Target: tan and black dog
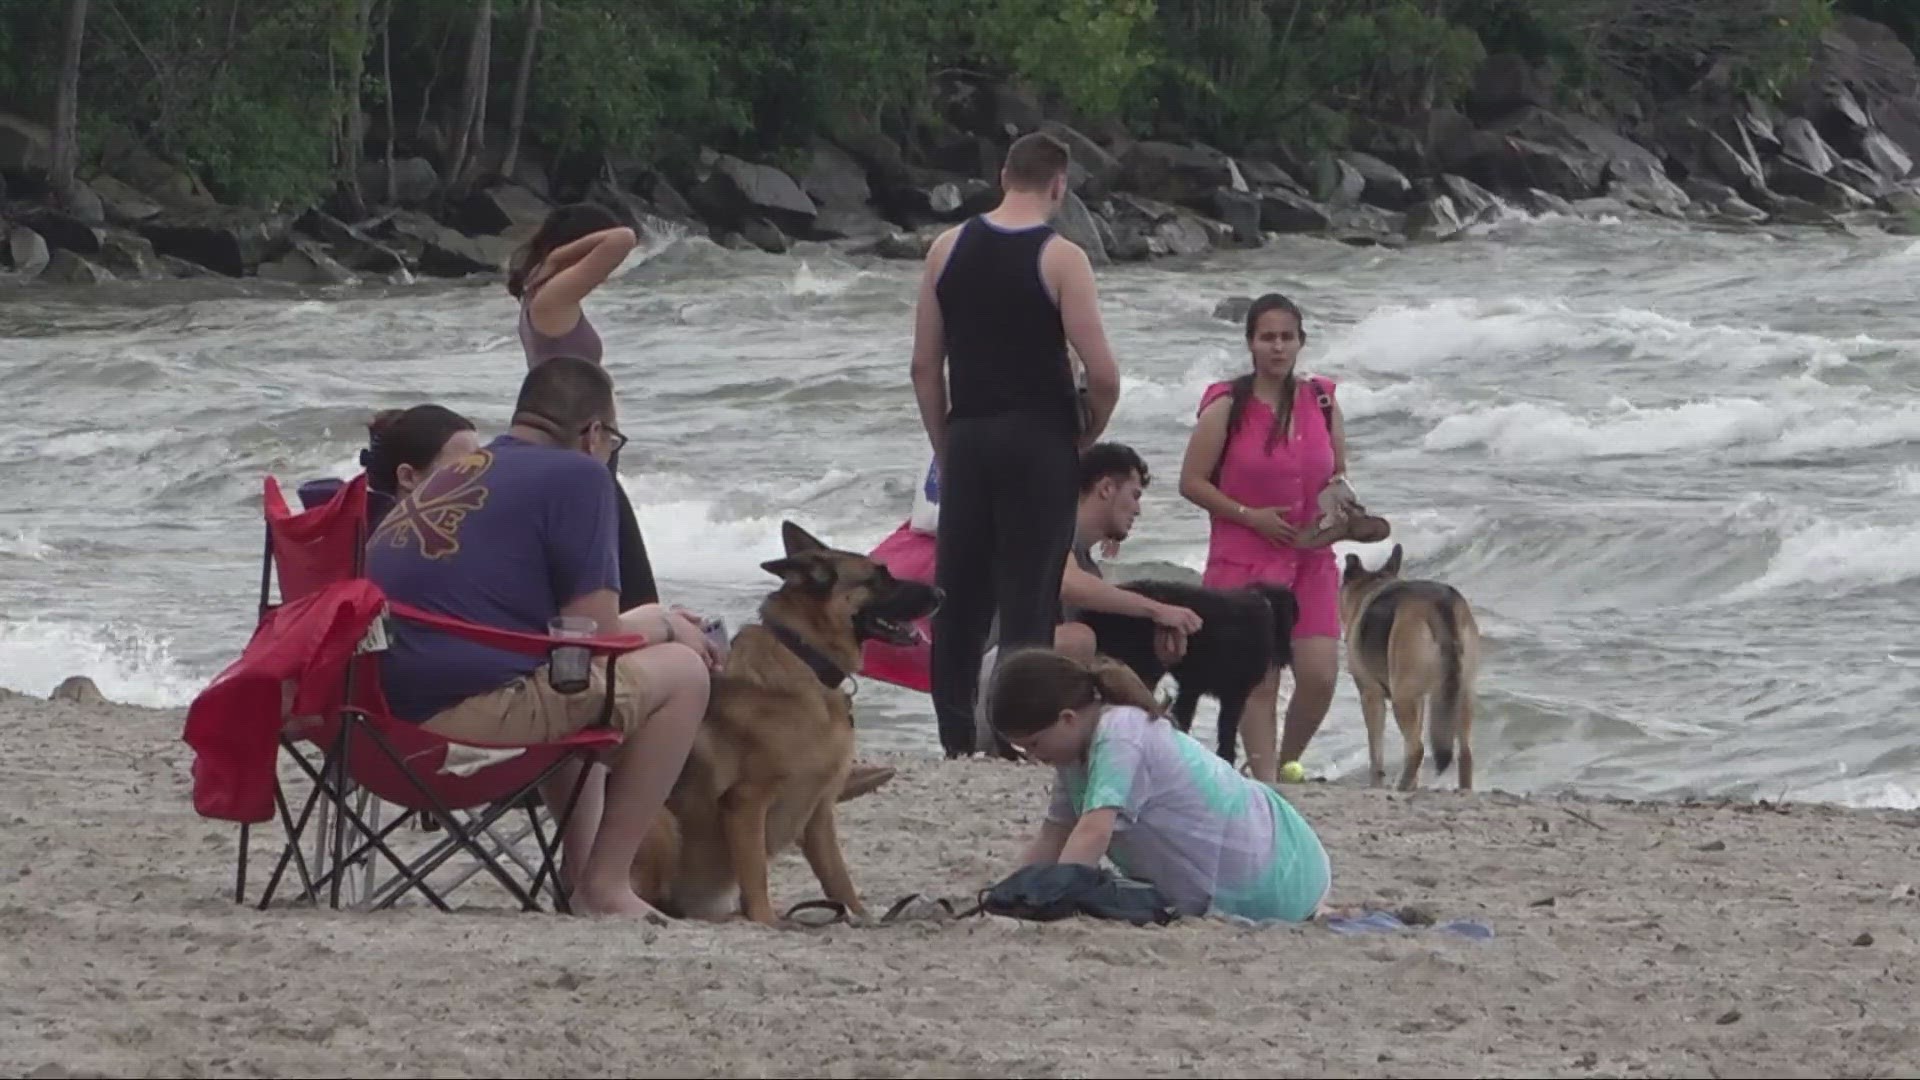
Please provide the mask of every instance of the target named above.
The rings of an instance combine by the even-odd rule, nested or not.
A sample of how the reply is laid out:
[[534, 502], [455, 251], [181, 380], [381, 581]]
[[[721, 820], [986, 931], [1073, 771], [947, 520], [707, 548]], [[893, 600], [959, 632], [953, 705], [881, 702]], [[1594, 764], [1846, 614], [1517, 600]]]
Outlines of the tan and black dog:
[[912, 623], [937, 609], [941, 593], [930, 585], [894, 579], [885, 567], [864, 555], [830, 548], [791, 522], [782, 523], [785, 557], [761, 565], [783, 582], [762, 604], [758, 622], [742, 626], [734, 636], [723, 669], [714, 676], [708, 709], [685, 767], [635, 865], [634, 888], [641, 897], [671, 916], [725, 920], [737, 912], [767, 926], [778, 922], [769, 892], [769, 862], [797, 843], [828, 898], [855, 915], [865, 915], [842, 850], [834, 814], [855, 754], [851, 695], [842, 683], [860, 669], [864, 639], [912, 645]]
[[1472, 789], [1471, 731], [1480, 645], [1479, 630], [1469, 603], [1455, 587], [1430, 580], [1400, 578], [1403, 548], [1397, 543], [1380, 569], [1368, 572], [1355, 554], [1346, 556], [1339, 597], [1349, 672], [1359, 694], [1367, 731], [1372, 784], [1384, 783], [1384, 712], [1390, 701], [1403, 738], [1404, 760], [1398, 788], [1412, 791], [1424, 756], [1421, 740], [1424, 707], [1432, 704], [1430, 739], [1438, 774], [1447, 770], [1458, 747], [1460, 790]]

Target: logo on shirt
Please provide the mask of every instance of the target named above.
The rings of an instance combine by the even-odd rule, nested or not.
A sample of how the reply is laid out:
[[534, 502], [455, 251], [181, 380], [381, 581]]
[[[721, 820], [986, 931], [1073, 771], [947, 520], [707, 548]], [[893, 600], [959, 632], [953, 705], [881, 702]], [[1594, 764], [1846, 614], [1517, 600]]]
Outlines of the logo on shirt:
[[491, 451], [483, 448], [434, 471], [419, 487], [397, 503], [388, 513], [373, 536], [373, 541], [387, 543], [396, 548], [414, 547], [427, 560], [439, 560], [460, 551], [459, 530], [466, 517], [486, 505], [490, 490], [481, 482], [494, 460]]

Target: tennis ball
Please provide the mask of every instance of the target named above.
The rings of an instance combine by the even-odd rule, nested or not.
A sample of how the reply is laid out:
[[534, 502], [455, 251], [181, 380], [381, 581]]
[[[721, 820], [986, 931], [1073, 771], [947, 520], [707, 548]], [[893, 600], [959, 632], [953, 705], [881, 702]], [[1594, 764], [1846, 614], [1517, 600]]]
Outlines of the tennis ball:
[[1305, 780], [1305, 770], [1298, 761], [1289, 761], [1282, 765], [1279, 771], [1279, 777], [1283, 782], [1292, 783], [1299, 783]]

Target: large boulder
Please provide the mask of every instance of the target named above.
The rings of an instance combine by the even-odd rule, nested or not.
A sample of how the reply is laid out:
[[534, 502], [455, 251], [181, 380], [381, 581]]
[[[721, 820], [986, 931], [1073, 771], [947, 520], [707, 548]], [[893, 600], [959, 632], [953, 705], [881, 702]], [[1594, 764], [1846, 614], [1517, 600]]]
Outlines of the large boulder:
[[41, 273], [50, 262], [51, 250], [45, 239], [28, 226], [16, 225], [7, 234], [6, 254], [8, 265], [19, 274], [30, 277]]
[[1814, 173], [1823, 176], [1832, 172], [1836, 164], [1836, 157], [1813, 124], [1803, 117], [1792, 117], [1778, 128], [1784, 156]]
[[1418, 205], [1408, 212], [1406, 223], [1406, 232], [1410, 239], [1428, 241], [1440, 241], [1454, 238], [1465, 231], [1469, 225], [1449, 195], [1441, 194]]
[[845, 150], [827, 143], [818, 143], [811, 150], [808, 165], [800, 180], [801, 188], [820, 210], [858, 210], [866, 207], [872, 195], [865, 168]]
[[1270, 188], [1260, 192], [1261, 206], [1261, 227], [1266, 231], [1286, 234], [1320, 232], [1333, 227], [1333, 219], [1328, 209], [1304, 195], [1287, 188]]
[[290, 219], [284, 214], [245, 209], [223, 208], [203, 210], [169, 210], [139, 223], [139, 230], [161, 254], [173, 256], [232, 277], [243, 276], [263, 262], [285, 253], [290, 243]]
[[1337, 155], [1323, 152], [1313, 157], [1308, 174], [1313, 197], [1321, 202], [1336, 205], [1352, 204], [1361, 201], [1367, 189], [1367, 178], [1354, 166]]
[[19, 174], [44, 171], [50, 166], [51, 133], [44, 124], [7, 113], [0, 113], [0, 173]]
[[130, 185], [113, 177], [102, 175], [94, 178], [88, 182], [102, 202], [106, 219], [109, 223], [122, 227], [132, 227], [159, 214], [163, 208], [156, 202]]
[[818, 212], [818, 207], [793, 178], [774, 166], [750, 162], [728, 154], [712, 154], [705, 165], [706, 175], [688, 195], [691, 201], [715, 227], [736, 230], [748, 216], [764, 217], [785, 232], [803, 235]]
[[1063, 123], [1049, 120], [1042, 123], [1040, 129], [1065, 144], [1070, 152], [1072, 188], [1087, 198], [1101, 198], [1113, 191], [1115, 182], [1122, 170], [1121, 161], [1106, 149], [1081, 132]]
[[24, 223], [44, 237], [52, 248], [71, 251], [82, 256], [95, 257], [101, 252], [106, 231], [66, 212], [44, 208], [29, 211], [22, 219]]
[[1070, 190], [1053, 219], [1052, 225], [1060, 235], [1081, 247], [1095, 266], [1107, 265], [1111, 260], [1101, 222], [1089, 209], [1078, 195]]
[[110, 231], [105, 234], [101, 248], [96, 260], [99, 264], [121, 278], [140, 280], [157, 280], [170, 276], [150, 240], [133, 233], [120, 231]]
[[[400, 206], [415, 207], [429, 203], [439, 191], [440, 179], [433, 164], [423, 156], [396, 157], [390, 170], [393, 180], [393, 202]], [[389, 168], [384, 158], [362, 162], [358, 170], [357, 177], [362, 197], [370, 202], [382, 203], [387, 201]]]
[[1115, 259], [1130, 260], [1163, 257], [1178, 257], [1199, 255], [1213, 249], [1212, 233], [1198, 217], [1174, 205], [1134, 195], [1116, 195], [1104, 202], [1104, 212], [1114, 237], [1114, 249], [1110, 253]]
[[1840, 179], [1818, 174], [1796, 162], [1782, 158], [1769, 162], [1767, 173], [1770, 188], [1779, 194], [1802, 200], [1822, 208], [1837, 210], [1852, 210], [1872, 208], [1874, 199]]
[[1121, 158], [1121, 177], [1118, 183], [1122, 189], [1150, 200], [1196, 207], [1211, 206], [1214, 191], [1222, 188], [1246, 190], [1248, 185], [1225, 153], [1200, 144], [1185, 145], [1159, 141], [1143, 141], [1132, 144]]
[[527, 188], [513, 184], [500, 184], [468, 195], [460, 204], [453, 223], [463, 232], [471, 234], [502, 235], [524, 238], [537, 230], [551, 211], [549, 204]]
[[71, 251], [56, 248], [51, 254], [50, 260], [40, 275], [40, 280], [68, 284], [97, 284], [115, 280], [114, 274], [103, 267]]
[[1469, 223], [1479, 223], [1491, 221], [1500, 215], [1502, 203], [1492, 192], [1466, 178], [1453, 174], [1443, 174], [1440, 178], [1440, 191], [1448, 197], [1457, 216]]
[[1257, 247], [1263, 243], [1261, 198], [1249, 192], [1222, 188], [1215, 191], [1214, 216], [1226, 225], [1233, 244], [1243, 247]]
[[344, 285], [356, 281], [354, 274], [335, 259], [316, 241], [303, 238], [295, 238], [289, 251], [281, 257], [261, 264], [257, 271], [257, 277], [299, 285]]
[[1375, 205], [1396, 209], [1404, 209], [1419, 201], [1419, 196], [1408, 177], [1400, 170], [1381, 158], [1361, 151], [1346, 151], [1339, 154], [1339, 159], [1358, 173], [1363, 179], [1362, 199]]

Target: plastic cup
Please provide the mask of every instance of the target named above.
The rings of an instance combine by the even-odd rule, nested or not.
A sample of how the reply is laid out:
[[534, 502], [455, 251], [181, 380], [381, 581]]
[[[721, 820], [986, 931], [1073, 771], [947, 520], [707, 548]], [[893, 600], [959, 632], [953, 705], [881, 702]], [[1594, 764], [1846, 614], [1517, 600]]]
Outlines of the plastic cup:
[[[576, 694], [589, 689], [591, 652], [584, 646], [555, 646], [549, 651], [548, 682], [554, 690], [563, 694]], [[547, 629], [550, 637], [566, 639], [586, 639], [596, 636], [598, 628], [597, 620], [579, 616], [558, 616], [548, 621]]]

